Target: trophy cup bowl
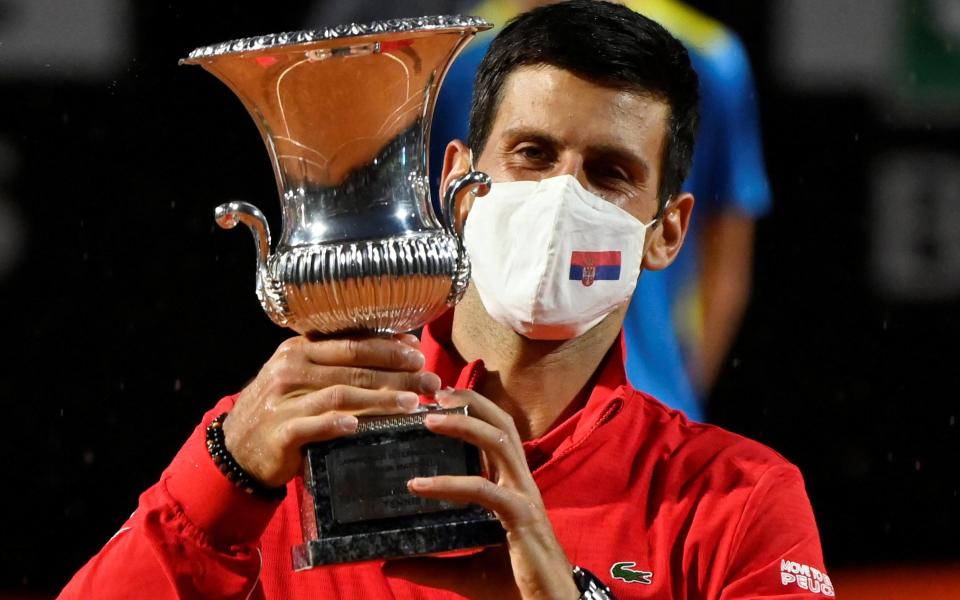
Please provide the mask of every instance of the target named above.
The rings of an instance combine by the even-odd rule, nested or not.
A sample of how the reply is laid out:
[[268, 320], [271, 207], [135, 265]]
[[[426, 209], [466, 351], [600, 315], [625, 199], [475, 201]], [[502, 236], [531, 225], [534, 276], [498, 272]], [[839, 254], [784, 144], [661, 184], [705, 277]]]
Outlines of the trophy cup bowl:
[[[214, 216], [221, 227], [249, 226], [256, 245], [256, 294], [265, 312], [276, 324], [311, 335], [389, 334], [416, 329], [456, 304], [469, 284], [470, 264], [454, 219], [454, 206], [464, 193], [486, 194], [490, 177], [475, 170], [451, 183], [436, 215], [430, 198], [427, 171], [429, 128], [439, 86], [453, 59], [477, 32], [492, 26], [476, 17], [436, 16], [246, 38], [195, 49], [181, 64], [198, 64], [221, 80], [239, 97], [257, 125], [271, 158], [281, 203], [282, 235], [272, 252], [269, 226], [260, 209], [244, 201], [219, 205]], [[295, 570], [326, 564], [424, 554], [502, 543], [505, 534], [496, 518], [482, 508], [419, 498], [406, 491], [406, 481], [415, 476], [481, 473], [479, 453], [475, 447], [430, 433], [421, 422], [430, 408], [415, 414], [363, 417], [355, 435], [305, 447], [302, 509], [304, 544], [293, 549]]]
[[491, 27], [485, 20], [471, 17], [443, 16], [398, 20], [247, 38], [195, 49], [181, 64], [197, 64], [216, 76], [238, 96], [259, 128], [272, 162], [282, 208], [283, 232], [272, 254], [269, 225], [260, 210], [246, 202], [230, 202], [216, 208], [216, 223], [227, 229], [243, 223], [253, 231], [257, 252], [256, 295], [272, 321], [301, 333], [324, 334], [405, 332], [421, 326], [457, 303], [469, 281], [469, 262], [453, 220], [452, 205], [465, 190], [484, 194], [490, 178], [476, 171], [453, 183], [446, 192], [439, 219], [430, 201], [427, 168], [429, 128], [439, 85], [452, 60], [477, 31]]

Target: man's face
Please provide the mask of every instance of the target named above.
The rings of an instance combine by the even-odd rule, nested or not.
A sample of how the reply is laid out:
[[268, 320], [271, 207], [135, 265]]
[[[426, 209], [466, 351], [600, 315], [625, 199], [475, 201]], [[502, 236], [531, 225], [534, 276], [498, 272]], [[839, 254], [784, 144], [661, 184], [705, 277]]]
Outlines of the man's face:
[[562, 69], [544, 65], [518, 68], [508, 77], [489, 137], [476, 166], [497, 181], [537, 180], [567, 174], [574, 176], [588, 190], [622, 208], [643, 222], [649, 222], [657, 213], [657, 196], [669, 108], [663, 101], [646, 96], [596, 85]]

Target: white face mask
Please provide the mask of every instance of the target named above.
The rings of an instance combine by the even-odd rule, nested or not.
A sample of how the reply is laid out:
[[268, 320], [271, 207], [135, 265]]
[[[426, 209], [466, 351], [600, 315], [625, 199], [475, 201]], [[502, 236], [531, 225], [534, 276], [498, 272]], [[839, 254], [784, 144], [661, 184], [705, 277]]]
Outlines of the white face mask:
[[655, 221], [645, 225], [624, 210], [584, 189], [574, 176], [564, 175], [538, 181], [499, 182], [493, 184], [489, 193], [474, 202], [465, 225], [465, 242], [472, 264], [472, 280], [487, 311], [495, 320], [530, 339], [545, 340], [571, 339], [585, 333], [632, 296], [640, 273], [646, 231]]

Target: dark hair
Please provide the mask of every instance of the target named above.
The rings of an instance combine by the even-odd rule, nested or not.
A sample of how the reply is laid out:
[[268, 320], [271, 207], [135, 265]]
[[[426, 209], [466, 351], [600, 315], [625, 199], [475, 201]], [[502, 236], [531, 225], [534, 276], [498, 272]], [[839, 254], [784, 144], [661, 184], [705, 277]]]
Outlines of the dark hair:
[[502, 97], [504, 83], [510, 74], [519, 67], [542, 64], [558, 67], [602, 86], [648, 94], [667, 103], [670, 110], [658, 191], [661, 210], [668, 199], [678, 193], [692, 162], [694, 139], [699, 118], [698, 80], [684, 46], [657, 23], [621, 5], [599, 0], [571, 0], [534, 9], [511, 20], [494, 40], [479, 67], [475, 82], [470, 117], [469, 147], [479, 156], [486, 144]]

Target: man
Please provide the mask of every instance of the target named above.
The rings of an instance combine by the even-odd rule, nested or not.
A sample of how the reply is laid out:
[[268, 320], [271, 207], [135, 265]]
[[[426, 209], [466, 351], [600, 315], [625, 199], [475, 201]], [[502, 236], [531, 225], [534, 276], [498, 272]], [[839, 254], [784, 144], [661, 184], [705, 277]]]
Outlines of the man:
[[[466, 238], [474, 264], [473, 286], [457, 308], [426, 327], [422, 338], [287, 340], [240, 395], [223, 399], [209, 414], [121, 530], [66, 588], [62, 597], [239, 598], [576, 598], [599, 579], [618, 597], [675, 598], [808, 598], [834, 594], [823, 569], [816, 527], [798, 470], [769, 449], [714, 427], [693, 423], [625, 383], [619, 329], [640, 269], [663, 269], [676, 257], [688, 226], [694, 198], [678, 191], [689, 166], [696, 120], [697, 83], [684, 48], [658, 25], [616, 4], [578, 0], [528, 12], [502, 31], [480, 69], [469, 146], [451, 141], [443, 165], [443, 186], [475, 165], [495, 180], [490, 194], [466, 206]], [[333, 566], [292, 574], [289, 548], [300, 542], [299, 509], [301, 446], [354, 432], [358, 413], [414, 411], [419, 394], [435, 395], [441, 405], [469, 404], [471, 416], [427, 417], [429, 430], [473, 443], [484, 452], [491, 477], [417, 477], [407, 484], [414, 495], [482, 504], [496, 514], [507, 533], [507, 545], [461, 556]], [[242, 471], [248, 494], [222, 476], [204, 447], [204, 429], [221, 415], [226, 450]], [[503, 281], [502, 271], [541, 274]]]
[[[627, 376], [631, 383], [695, 420], [705, 419], [705, 401], [726, 359], [747, 306], [751, 288], [754, 223], [770, 209], [770, 195], [764, 168], [753, 82], [748, 57], [738, 38], [721, 24], [676, 0], [623, 0], [622, 4], [660, 23], [687, 47], [701, 87], [701, 116], [692, 169], [683, 187], [697, 198], [697, 210], [685, 242], [685, 249], [667, 271], [649, 274], [640, 281], [624, 322], [627, 357]], [[447, 140], [466, 137], [473, 81], [480, 62], [494, 36], [487, 31], [458, 58], [447, 75], [437, 103], [431, 148], [431, 164], [440, 164]], [[552, 2], [548, 0], [486, 0], [470, 11], [500, 24], [522, 11]]]

